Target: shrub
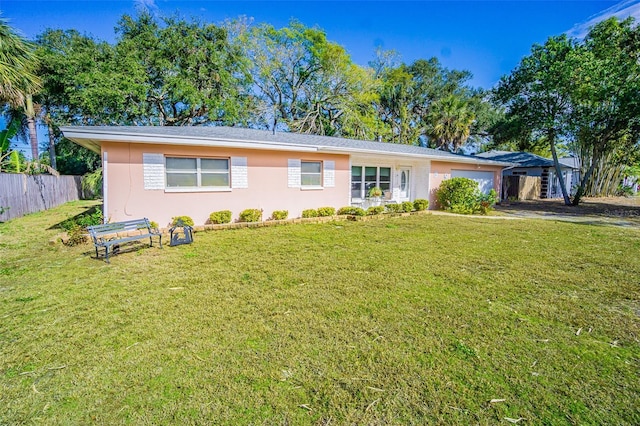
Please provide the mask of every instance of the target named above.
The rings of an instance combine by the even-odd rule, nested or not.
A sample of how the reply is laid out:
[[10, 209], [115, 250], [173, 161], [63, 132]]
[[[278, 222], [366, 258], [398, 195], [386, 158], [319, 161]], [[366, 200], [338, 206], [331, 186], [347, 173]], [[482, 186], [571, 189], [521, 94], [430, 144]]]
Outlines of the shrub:
[[365, 216], [367, 212], [363, 209], [359, 207], [350, 206], [346, 206], [339, 209], [337, 213], [339, 215], [348, 215], [361, 216]]
[[497, 194], [495, 190], [491, 190], [488, 194], [481, 193], [478, 188], [478, 183], [470, 179], [461, 177], [457, 177], [443, 181], [436, 193], [436, 197], [439, 205], [442, 209], [456, 213], [465, 214], [472, 214], [476, 213], [485, 214], [489, 211], [497, 201]]
[[60, 226], [67, 231], [71, 231], [73, 229], [77, 227], [84, 231], [89, 226], [103, 224], [103, 214], [101, 210], [96, 208], [93, 208], [85, 213], [75, 217], [70, 218], [61, 223]]
[[239, 220], [241, 222], [260, 222], [262, 217], [262, 210], [258, 209], [245, 209], [240, 213]]
[[171, 225], [174, 226], [194, 226], [194, 222], [192, 218], [189, 216], [175, 216], [177, 217], [172, 217]]
[[616, 195], [621, 196], [627, 197], [631, 197], [635, 195], [633, 186], [629, 186], [620, 184], [617, 189], [616, 191]]
[[367, 215], [379, 215], [383, 213], [384, 211], [384, 206], [371, 206], [366, 210]]
[[415, 200], [414, 201], [414, 209], [417, 211], [422, 211], [427, 210], [429, 205], [429, 201], [425, 199], [417, 199]]
[[497, 192], [493, 189], [491, 189], [488, 194], [480, 194], [478, 198], [478, 202], [479, 206], [478, 212], [482, 214], [486, 214], [493, 209], [493, 207], [498, 200]]
[[69, 246], [74, 246], [85, 243], [87, 240], [86, 229], [78, 225], [74, 225], [69, 229], [67, 230], [68, 240], [64, 243]]
[[159, 229], [159, 224], [157, 222], [153, 221], [149, 221], [150, 227], [153, 229]]
[[443, 181], [436, 193], [436, 197], [439, 205], [443, 210], [451, 211], [456, 213], [469, 214], [473, 213], [478, 194], [478, 183], [468, 178], [460, 177], [455, 177], [450, 179]]
[[272, 214], [272, 219], [275, 220], [283, 220], [287, 219], [288, 215], [288, 210], [274, 210]]
[[314, 209], [307, 209], [302, 211], [302, 218], [309, 218], [318, 217], [318, 211]]
[[229, 210], [221, 210], [223, 211], [218, 211], [210, 213], [209, 219], [210, 223], [215, 224], [221, 224], [230, 223], [232, 218], [232, 212]]
[[402, 209], [405, 212], [409, 212], [413, 211], [414, 207], [414, 205], [412, 202], [408, 201], [405, 201], [401, 203]]
[[377, 187], [374, 187], [370, 189], [368, 193], [368, 197], [373, 198], [378, 198], [382, 196], [383, 194], [383, 192], [381, 188]]
[[317, 209], [318, 216], [321, 217], [334, 216], [336, 213], [336, 209], [332, 207], [321, 207]]
[[403, 207], [402, 204], [392, 203], [388, 204], [386, 204], [385, 207], [386, 210], [391, 213], [399, 213], [403, 211]]

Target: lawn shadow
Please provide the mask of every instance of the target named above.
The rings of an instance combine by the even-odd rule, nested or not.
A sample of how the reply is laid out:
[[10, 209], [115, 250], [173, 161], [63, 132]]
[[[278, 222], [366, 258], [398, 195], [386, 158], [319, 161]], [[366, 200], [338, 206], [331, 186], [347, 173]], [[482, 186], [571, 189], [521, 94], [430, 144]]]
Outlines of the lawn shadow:
[[63, 225], [66, 223], [72, 223], [70, 222], [76, 223], [83, 218], [93, 215], [99, 212], [101, 213], [103, 205], [99, 204], [88, 208], [82, 212], [74, 216], [69, 217], [62, 221], [55, 224], [48, 228], [48, 230], [64, 230], [68, 229]]
[[546, 216], [561, 215], [565, 216], [580, 217], [591, 216], [596, 217], [619, 218], [635, 218], [640, 219], [640, 199], [637, 197], [630, 198], [618, 197], [602, 198], [604, 199], [592, 198], [586, 199], [577, 206], [566, 206], [563, 201], [555, 199], [518, 201], [514, 203], [505, 203], [496, 206], [496, 210], [508, 214], [518, 214], [527, 213]]
[[[112, 248], [109, 252], [109, 258], [110, 260], [122, 254], [127, 254], [141, 251], [142, 249], [158, 248], [161, 246], [155, 241], [153, 247], [150, 246], [148, 241], [141, 240], [139, 241], [131, 241], [119, 244], [115, 250]], [[104, 249], [99, 247], [98, 251], [98, 255], [96, 258], [96, 252], [95, 247], [93, 247], [81, 253], [90, 257], [95, 260], [105, 261]]]

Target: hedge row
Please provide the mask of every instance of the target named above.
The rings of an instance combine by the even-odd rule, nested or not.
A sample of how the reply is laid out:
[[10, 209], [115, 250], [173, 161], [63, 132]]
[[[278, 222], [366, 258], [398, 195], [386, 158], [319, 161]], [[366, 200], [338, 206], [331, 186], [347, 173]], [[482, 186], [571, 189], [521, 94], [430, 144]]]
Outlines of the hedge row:
[[[302, 218], [327, 217], [336, 215], [351, 215], [355, 216], [376, 215], [384, 213], [397, 213], [426, 210], [429, 204], [428, 200], [422, 199], [418, 199], [413, 202], [404, 202], [400, 204], [388, 204], [384, 206], [375, 206], [369, 207], [366, 211], [360, 207], [346, 206], [337, 210], [333, 207], [322, 207], [315, 209], [305, 209], [302, 213]], [[261, 209], [246, 209], [240, 213], [238, 222], [261, 222], [263, 213]], [[209, 223], [214, 224], [221, 224], [230, 223], [232, 219], [232, 213], [229, 209], [210, 213]], [[174, 226], [179, 223], [186, 225], [193, 226], [194, 222], [192, 218], [188, 216], [179, 216], [172, 218], [172, 226]], [[288, 210], [276, 210], [268, 220], [283, 220], [288, 218]]]

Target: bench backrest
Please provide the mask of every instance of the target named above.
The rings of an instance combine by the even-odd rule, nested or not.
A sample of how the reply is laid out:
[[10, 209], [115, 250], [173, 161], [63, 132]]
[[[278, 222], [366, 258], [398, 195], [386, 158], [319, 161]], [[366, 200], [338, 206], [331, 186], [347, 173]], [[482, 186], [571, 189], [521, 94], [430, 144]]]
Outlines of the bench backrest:
[[151, 227], [148, 218], [142, 218], [144, 219], [139, 219], [120, 222], [109, 223], [105, 224], [88, 226], [87, 229], [93, 239], [107, 235], [130, 231], [143, 230], [151, 231]]

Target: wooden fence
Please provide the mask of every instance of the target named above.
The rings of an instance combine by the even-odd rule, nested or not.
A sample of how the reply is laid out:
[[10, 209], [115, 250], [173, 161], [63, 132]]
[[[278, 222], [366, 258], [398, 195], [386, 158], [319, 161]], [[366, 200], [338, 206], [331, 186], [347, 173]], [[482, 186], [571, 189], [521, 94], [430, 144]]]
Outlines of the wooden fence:
[[32, 175], [0, 173], [0, 213], [0, 222], [19, 217], [29, 213], [33, 213], [51, 208], [67, 202], [82, 199], [81, 176], [61, 176], [57, 177], [50, 175]]

